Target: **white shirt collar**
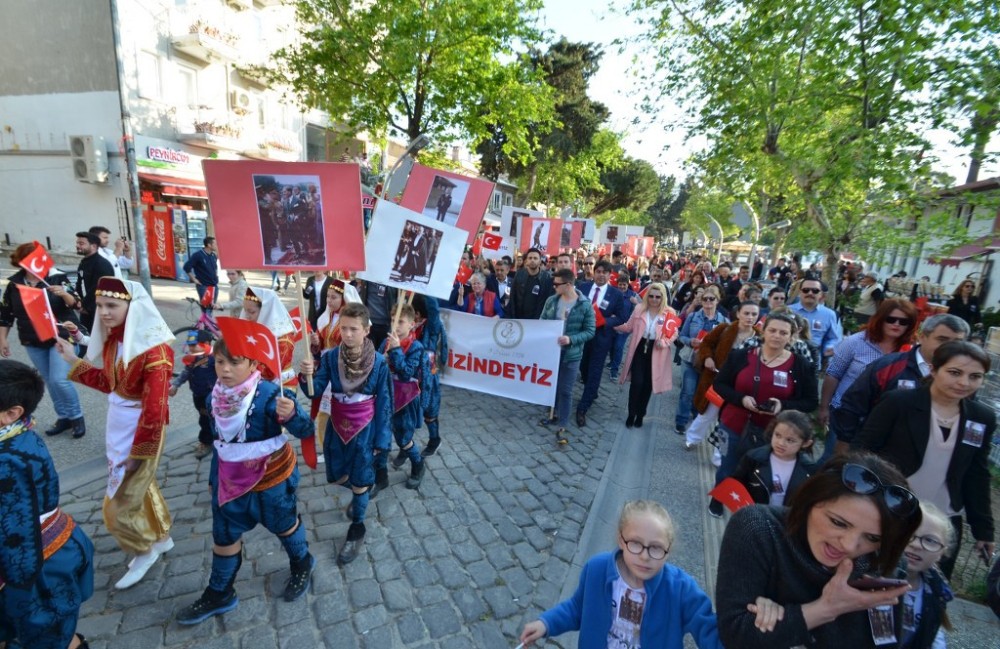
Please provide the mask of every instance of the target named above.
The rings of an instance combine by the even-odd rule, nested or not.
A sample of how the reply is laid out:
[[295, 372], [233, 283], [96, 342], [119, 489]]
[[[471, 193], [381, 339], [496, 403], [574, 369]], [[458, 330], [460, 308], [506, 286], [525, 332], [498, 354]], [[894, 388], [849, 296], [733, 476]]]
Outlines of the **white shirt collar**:
[[931, 367], [924, 357], [918, 349], [916, 353], [918, 369], [923, 377], [930, 375]]

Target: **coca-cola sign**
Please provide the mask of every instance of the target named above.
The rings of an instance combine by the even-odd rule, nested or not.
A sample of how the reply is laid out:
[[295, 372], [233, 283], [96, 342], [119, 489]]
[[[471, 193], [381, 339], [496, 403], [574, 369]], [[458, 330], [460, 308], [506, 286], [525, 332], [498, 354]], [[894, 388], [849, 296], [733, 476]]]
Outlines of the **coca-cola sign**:
[[149, 146], [147, 149], [147, 157], [151, 160], [176, 164], [187, 165], [191, 163], [191, 156], [186, 152], [165, 147], [155, 146]]
[[154, 230], [156, 241], [155, 255], [160, 262], [167, 262], [165, 221], [157, 218], [154, 223]]

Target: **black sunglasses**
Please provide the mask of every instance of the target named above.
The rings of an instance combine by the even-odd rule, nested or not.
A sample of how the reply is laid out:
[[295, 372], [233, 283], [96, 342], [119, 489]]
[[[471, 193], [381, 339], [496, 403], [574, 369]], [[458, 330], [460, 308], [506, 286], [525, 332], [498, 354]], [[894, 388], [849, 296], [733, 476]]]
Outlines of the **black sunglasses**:
[[804, 294], [818, 294], [822, 292], [822, 290], [818, 288], [802, 288], [801, 287], [800, 292]]
[[706, 301], [713, 302], [717, 300], [717, 298], [713, 296], [705, 296], [701, 297], [702, 301]]
[[895, 325], [910, 326], [913, 322], [910, 318], [902, 317], [886, 316], [883, 321], [891, 325]]
[[875, 473], [862, 465], [847, 463], [843, 467], [841, 475], [844, 486], [859, 495], [871, 495], [879, 492], [889, 512], [896, 516], [907, 517], [913, 513], [919, 505], [917, 497], [906, 488], [896, 485], [885, 485]]

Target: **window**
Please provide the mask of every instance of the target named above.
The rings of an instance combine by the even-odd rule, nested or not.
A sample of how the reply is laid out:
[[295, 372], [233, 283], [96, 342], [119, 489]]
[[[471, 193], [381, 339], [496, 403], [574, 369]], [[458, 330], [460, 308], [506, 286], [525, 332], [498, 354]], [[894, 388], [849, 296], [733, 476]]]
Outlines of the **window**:
[[159, 100], [163, 97], [161, 81], [160, 61], [158, 56], [154, 53], [143, 51], [139, 51], [137, 55], [137, 74], [138, 88], [140, 97]]
[[500, 209], [502, 202], [502, 195], [500, 192], [494, 191], [493, 198], [493, 209], [498, 210]]
[[183, 66], [178, 66], [177, 71], [177, 86], [176, 88], [178, 104], [190, 108], [196, 108], [199, 104], [198, 97], [197, 70]]
[[508, 206], [511, 206], [513, 201], [513, 196], [510, 194], [506, 194], [504, 204]]

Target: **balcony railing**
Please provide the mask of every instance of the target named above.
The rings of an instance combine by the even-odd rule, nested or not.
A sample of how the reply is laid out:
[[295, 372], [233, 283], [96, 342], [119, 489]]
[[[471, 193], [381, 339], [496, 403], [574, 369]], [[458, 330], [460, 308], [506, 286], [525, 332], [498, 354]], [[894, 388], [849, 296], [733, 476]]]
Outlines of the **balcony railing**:
[[238, 54], [239, 36], [225, 31], [204, 20], [196, 20], [188, 27], [188, 33], [175, 36], [172, 40], [173, 48], [187, 55], [209, 63], [216, 61], [236, 61]]

